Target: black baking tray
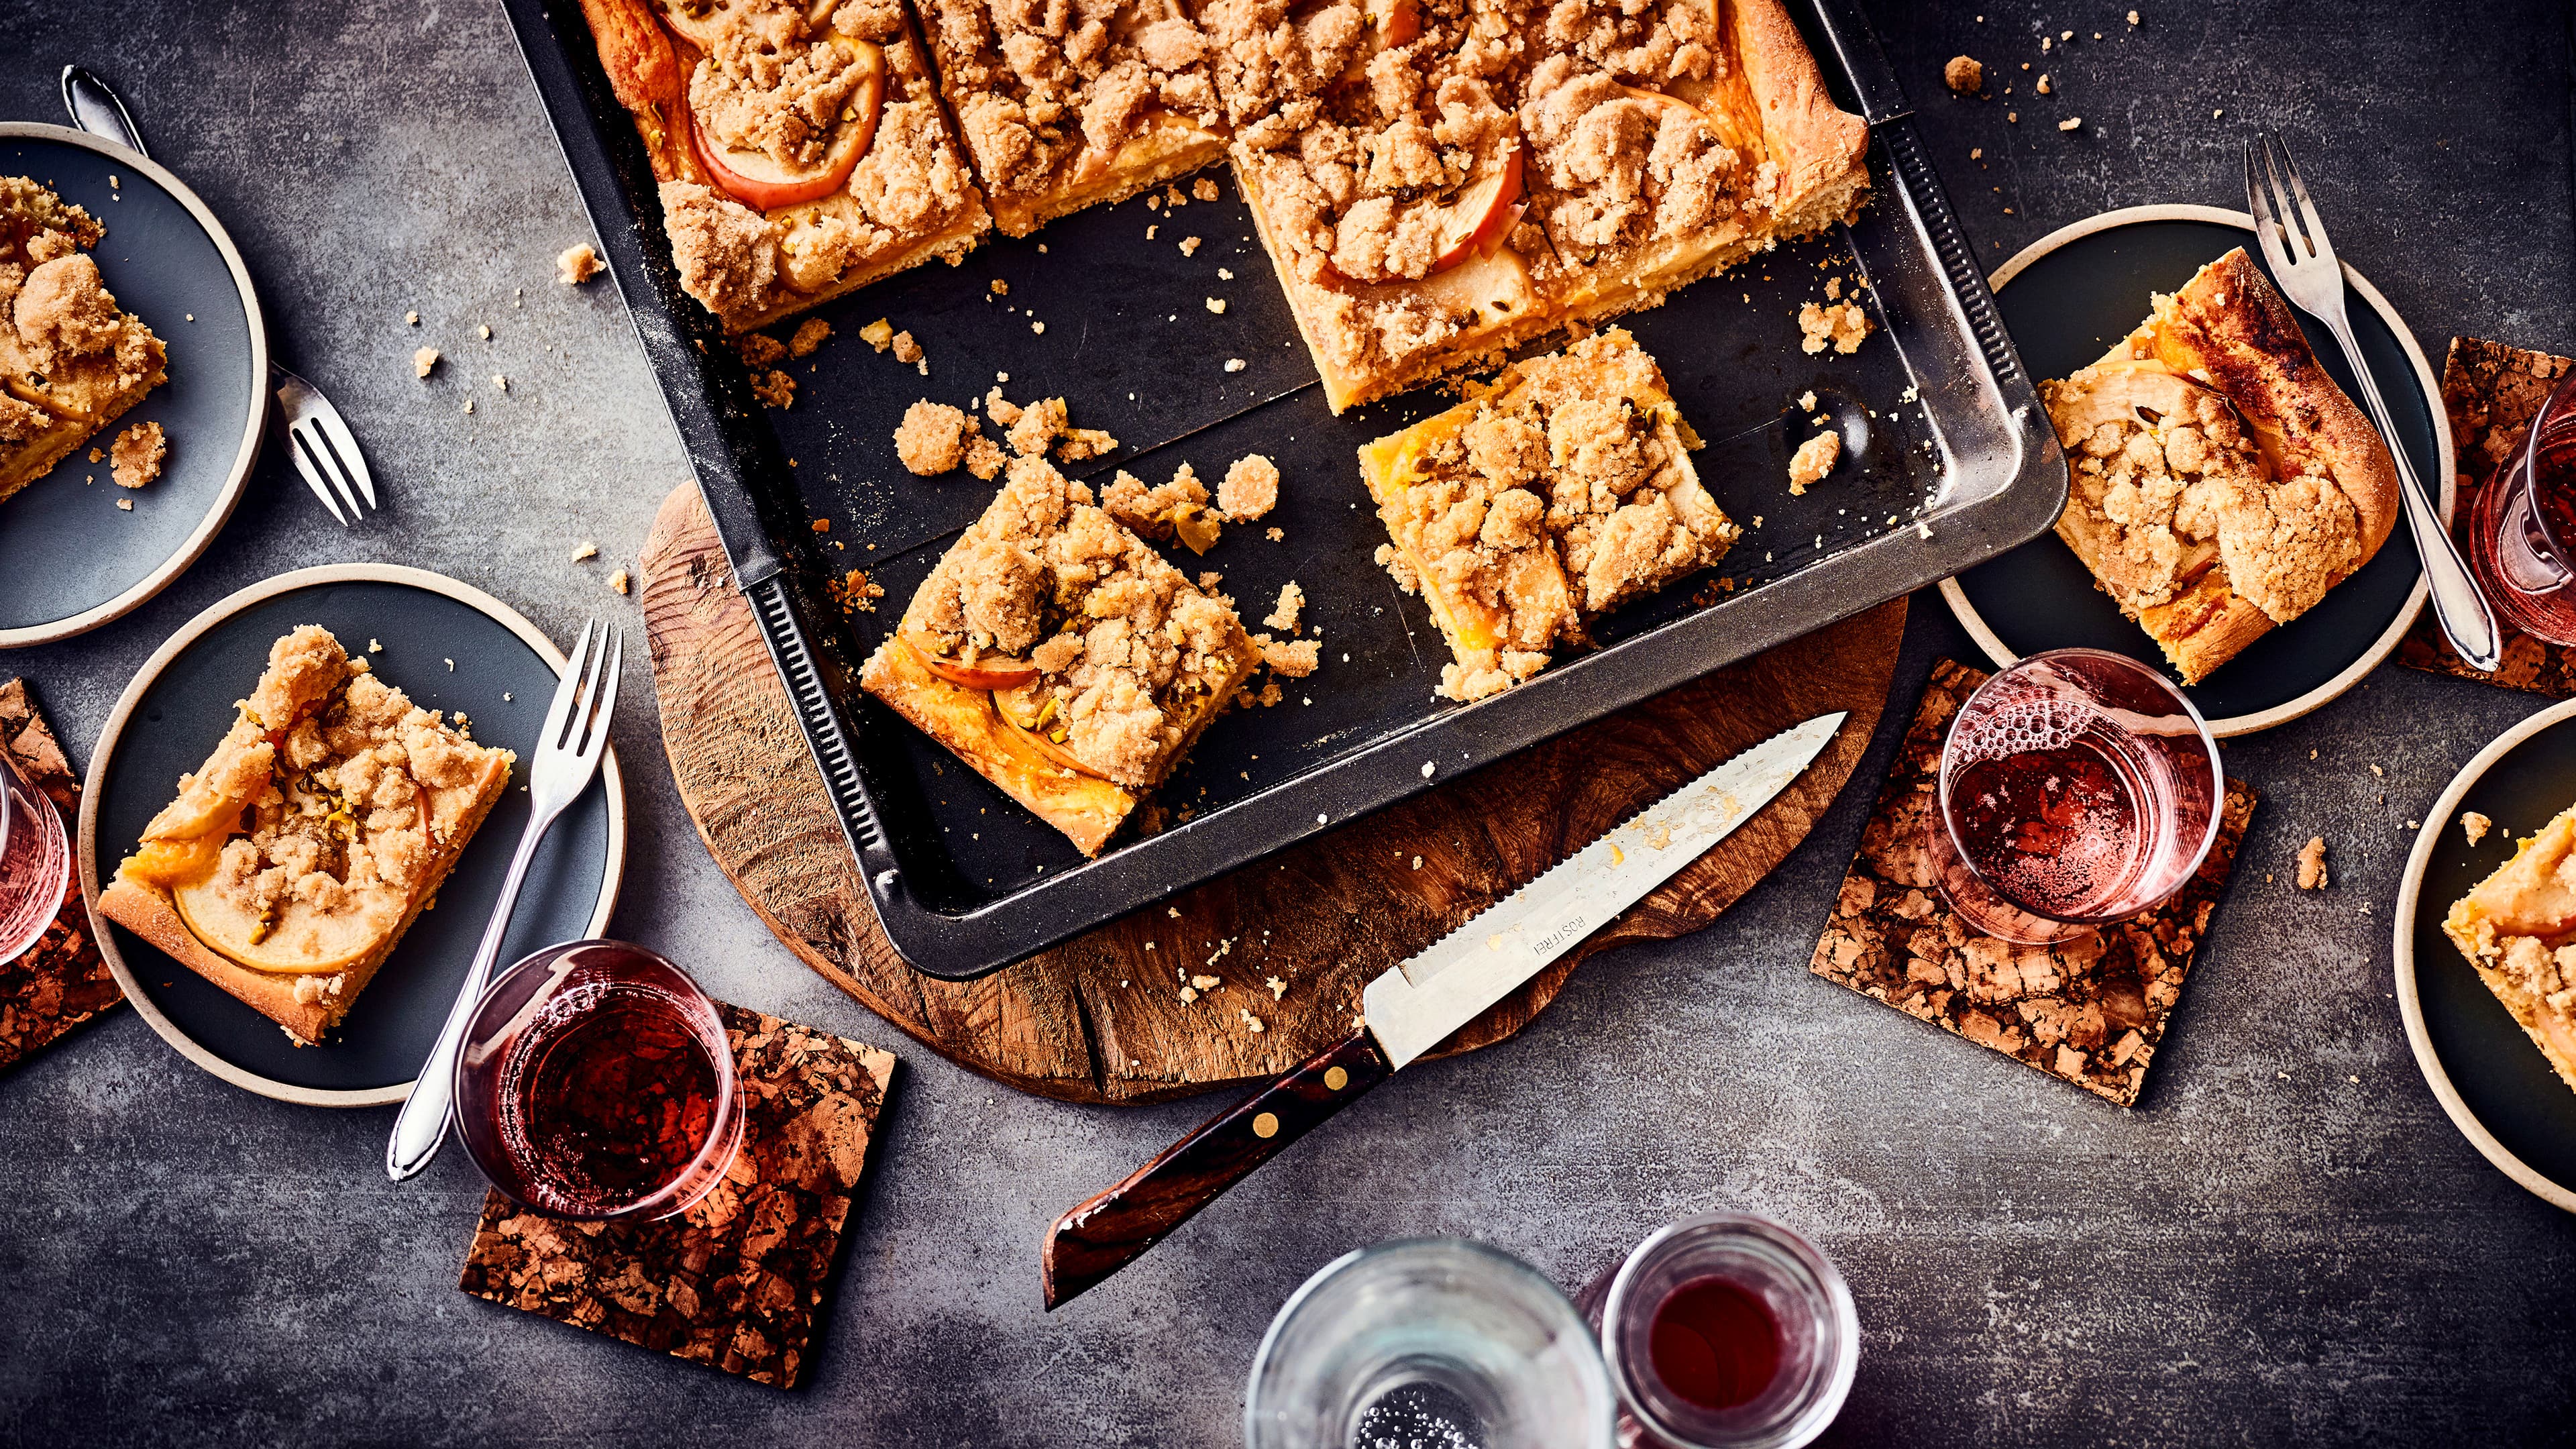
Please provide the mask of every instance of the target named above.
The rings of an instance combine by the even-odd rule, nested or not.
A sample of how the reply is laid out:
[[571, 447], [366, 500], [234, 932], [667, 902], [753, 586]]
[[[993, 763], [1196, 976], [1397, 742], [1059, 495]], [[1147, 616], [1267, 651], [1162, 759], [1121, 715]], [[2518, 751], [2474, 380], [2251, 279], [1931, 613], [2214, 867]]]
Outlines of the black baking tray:
[[[1869, 120], [1875, 196], [1858, 221], [1828, 237], [1781, 248], [1623, 321], [1661, 362], [1684, 416], [1709, 443], [1696, 459], [1703, 482], [1749, 533], [1719, 568], [1615, 614], [1594, 631], [1604, 645], [1472, 707], [1433, 697], [1448, 650], [1419, 599], [1402, 594], [1371, 556], [1384, 537], [1356, 468], [1357, 446], [1451, 403], [1429, 388], [1332, 417], [1249, 216], [1219, 167], [1221, 199], [1154, 211], [1140, 198], [1057, 221], [1027, 239], [991, 238], [959, 266], [923, 266], [820, 308], [837, 336], [810, 360], [788, 365], [800, 391], [791, 410], [764, 410], [711, 316], [677, 286], [644, 149], [602, 72], [576, 0], [503, 0], [718, 529], [898, 953], [926, 975], [968, 979], [1606, 713], [1971, 566], [2048, 529], [2065, 500], [2067, 467], [1873, 35], [1852, 0], [1790, 1], [1839, 103]], [[1121, 466], [1159, 483], [1184, 459], [1211, 483], [1239, 455], [1265, 452], [1285, 474], [1280, 508], [1182, 567], [1217, 571], [1252, 628], [1293, 578], [1324, 641], [1324, 666], [1273, 708], [1233, 712], [1213, 726], [1158, 796], [1170, 823], [1156, 834], [1129, 831], [1093, 861], [855, 687], [857, 669], [950, 541], [986, 507], [992, 491], [963, 474], [917, 480], [895, 462], [890, 431], [908, 403], [923, 397], [970, 407], [1003, 373], [1013, 401], [1066, 396], [1076, 425], [1111, 430], [1124, 446], [1075, 472], [1102, 479]], [[1804, 354], [1794, 316], [1832, 274], [1864, 289], [1881, 331], [1854, 356]], [[1813, 431], [1796, 399], [1810, 389], [1844, 434], [1844, 466], [1801, 499], [1786, 490], [1787, 455]], [[924, 342], [931, 375], [870, 350], [855, 332], [880, 316]], [[826, 585], [856, 566], [887, 590], [876, 613], [843, 614]]]

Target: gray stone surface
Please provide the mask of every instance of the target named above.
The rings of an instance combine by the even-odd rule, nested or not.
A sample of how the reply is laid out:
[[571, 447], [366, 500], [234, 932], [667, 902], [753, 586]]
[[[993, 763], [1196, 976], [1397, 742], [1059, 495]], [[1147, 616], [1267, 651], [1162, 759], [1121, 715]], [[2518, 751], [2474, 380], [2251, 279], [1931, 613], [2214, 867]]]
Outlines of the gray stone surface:
[[[464, 1297], [452, 1285], [482, 1186], [457, 1153], [398, 1189], [377, 1166], [391, 1113], [308, 1111], [245, 1095], [188, 1066], [126, 1012], [0, 1081], [0, 1438], [12, 1443], [687, 1443], [742, 1440], [919, 1445], [1221, 1445], [1238, 1441], [1243, 1376], [1267, 1318], [1304, 1276], [1346, 1250], [1395, 1235], [1470, 1233], [1577, 1284], [1666, 1218], [1719, 1204], [1774, 1214], [1816, 1237], [1850, 1276], [1866, 1333], [1859, 1382], [1834, 1443], [2508, 1442], [2567, 1435], [2576, 1224], [2493, 1172], [2449, 1127], [2407, 1054], [2391, 994], [2387, 919], [2411, 819], [2478, 745], [2537, 705], [2525, 696], [2390, 669], [2310, 718], [2225, 751], [2266, 801], [2142, 1106], [2125, 1114], [1809, 976], [1803, 966], [1889, 743], [1812, 841], [1711, 931], [1593, 961], [1536, 1027], [1500, 1049], [1408, 1073], [1109, 1284], [1052, 1318], [1039, 1313], [1033, 1248], [1045, 1221], [1192, 1125], [1205, 1105], [1094, 1110], [1020, 1098], [922, 1052], [793, 961], [712, 869], [668, 783], [639, 663], [621, 733], [635, 823], [619, 932], [672, 953], [722, 996], [902, 1049], [902, 1081], [809, 1386], [784, 1395]], [[196, 4], [14, 0], [1, 20], [0, 115], [57, 120], [53, 73], [77, 59], [122, 85], [157, 152], [228, 220], [268, 300], [281, 356], [339, 400], [396, 502], [365, 530], [332, 527], [276, 456], [206, 560], [149, 607], [79, 640], [13, 656], [81, 759], [134, 666], [194, 610], [249, 581], [317, 560], [394, 559], [449, 572], [503, 596], [562, 638], [594, 609], [630, 616], [602, 576], [631, 558], [682, 461], [614, 292], [554, 285], [550, 257], [588, 228], [501, 17], [489, 4]], [[2175, 200], [2237, 205], [2235, 144], [2258, 123], [2291, 130], [2315, 178], [2334, 178], [2336, 238], [2436, 351], [2454, 331], [2573, 350], [2566, 18], [2551, 4], [2234, 6], [2092, 2], [1872, 6], [1981, 255], [1998, 260], [2049, 229], [2108, 206]], [[2019, 85], [2021, 122], [1939, 92], [1939, 63], [1964, 49]], [[1930, 595], [1919, 601], [1896, 718], [1937, 654], [1966, 648]], [[2334, 845], [2336, 888], [2310, 897], [2266, 881], [2316, 832]], [[406, 365], [423, 340], [456, 360], [426, 385]], [[2020, 61], [2053, 75], [2056, 99], [2029, 100]], [[608, 556], [584, 568], [564, 561], [585, 536]], [[2039, 34], [2073, 28], [2079, 40], [2043, 57]]]

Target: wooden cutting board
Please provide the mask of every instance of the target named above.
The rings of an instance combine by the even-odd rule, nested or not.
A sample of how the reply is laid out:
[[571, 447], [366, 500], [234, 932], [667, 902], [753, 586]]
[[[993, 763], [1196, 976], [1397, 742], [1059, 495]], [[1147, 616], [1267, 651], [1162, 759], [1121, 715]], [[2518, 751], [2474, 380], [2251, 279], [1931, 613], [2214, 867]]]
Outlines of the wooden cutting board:
[[[638, 565], [665, 746], [684, 802], [718, 864], [777, 936], [806, 963], [930, 1049], [1024, 1091], [1083, 1102], [1143, 1102], [1272, 1077], [1350, 1031], [1363, 984], [1642, 806], [1734, 753], [1802, 720], [1840, 708], [1852, 718], [1808, 773], [1718, 847], [1462, 1032], [1446, 1051], [1472, 1050], [1510, 1037], [1552, 999], [1585, 954], [1622, 942], [1673, 937], [1704, 927], [1794, 849], [1841, 789], [1875, 731], [1893, 672], [1907, 605], [1900, 599], [1689, 684], [1250, 866], [975, 982], [947, 983], [910, 971], [885, 940], [798, 727], [693, 484], [665, 499]], [[1183, 976], [1217, 976], [1223, 984], [1182, 999]]]

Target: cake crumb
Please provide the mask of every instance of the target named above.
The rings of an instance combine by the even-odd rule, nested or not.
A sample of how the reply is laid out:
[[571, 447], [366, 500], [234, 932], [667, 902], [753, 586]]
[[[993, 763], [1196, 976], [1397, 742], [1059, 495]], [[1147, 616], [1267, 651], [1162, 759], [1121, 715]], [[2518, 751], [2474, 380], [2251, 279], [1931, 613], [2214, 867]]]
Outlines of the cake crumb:
[[1250, 1032], [1257, 1034], [1263, 1033], [1266, 1029], [1265, 1024], [1260, 1020], [1252, 1015], [1249, 1010], [1239, 1008], [1239, 1014], [1240, 1018]]
[[1790, 460], [1788, 472], [1792, 496], [1802, 496], [1810, 485], [1821, 481], [1831, 472], [1839, 457], [1841, 442], [1840, 434], [1830, 430], [1818, 434], [1799, 447]]
[[[1265, 516], [1277, 503], [1281, 478], [1278, 467], [1264, 455], [1256, 453], [1244, 456], [1230, 464], [1219, 486], [1217, 499], [1219, 508], [1229, 522], [1245, 522]], [[1275, 541], [1280, 532], [1274, 528], [1271, 533]]]
[[911, 333], [903, 331], [895, 334], [890, 340], [891, 351], [898, 361], [909, 364], [920, 363], [926, 354]]
[[121, 510], [131, 512], [134, 504], [130, 498], [117, 498], [116, 507]]
[[1008, 281], [996, 277], [989, 282], [989, 292], [995, 296], [1008, 296], [1010, 291]]
[[1177, 208], [1188, 204], [1189, 198], [1180, 191], [1176, 185], [1168, 185], [1163, 198], [1166, 206], [1170, 208]]
[[494, 373], [491, 379], [497, 390], [506, 392], [508, 388], [508, 380], [504, 374]]
[[1200, 974], [1189, 977], [1189, 984], [1202, 992], [1220, 988], [1223, 984], [1222, 979], [1214, 975]]
[[478, 325], [477, 331], [479, 338], [483, 340], [490, 340], [492, 333], [491, 328], [487, 325]]
[[1946, 64], [1943, 74], [1944, 82], [1956, 95], [1973, 96], [1982, 88], [1984, 81], [1984, 69], [1982, 63], [1971, 57], [1963, 54], [1954, 57]]
[[594, 541], [584, 539], [576, 548], [572, 555], [572, 561], [577, 563], [596, 558], [600, 553]]
[[878, 353], [885, 353], [891, 345], [895, 334], [889, 320], [882, 317], [862, 326], [858, 335]]
[[794, 358], [801, 359], [809, 356], [819, 349], [831, 334], [830, 324], [821, 317], [804, 319], [787, 343], [788, 354]]
[[2133, 8], [2126, 13], [2126, 23], [2133, 27], [2140, 24], [2140, 13]]
[[1030, 324], [1031, 332], [1036, 335], [1043, 335], [1047, 326], [1043, 321], [1033, 320]]
[[1802, 350], [1809, 355], [1822, 354], [1829, 343], [1837, 353], [1847, 355], [1855, 352], [1875, 327], [1857, 302], [1843, 302], [1829, 308], [1810, 301], [1802, 306], [1797, 318], [1803, 335]]
[[781, 410], [792, 409], [796, 387], [794, 379], [784, 371], [772, 369], [754, 380], [752, 389], [757, 400], [766, 406]]
[[1266, 530], [1265, 535], [1266, 540], [1276, 543], [1284, 541], [1284, 530], [1276, 525]]
[[1817, 406], [1816, 393], [1811, 389], [1802, 393], [1797, 401], [1801, 411], [1810, 413], [1814, 412]]
[[587, 282], [604, 270], [604, 264], [595, 251], [588, 243], [580, 243], [566, 249], [557, 256], [557, 272], [559, 282], [566, 285], [579, 285]]
[[1266, 635], [1256, 635], [1253, 640], [1260, 650], [1263, 662], [1276, 675], [1291, 679], [1308, 677], [1319, 667], [1320, 640], [1309, 639], [1290, 642], [1276, 641]]
[[2297, 856], [2297, 887], [2302, 890], [2323, 890], [2330, 883], [2325, 861], [2326, 844], [2321, 836], [2314, 836], [2302, 847]]
[[1270, 976], [1265, 979], [1265, 984], [1272, 993], [1275, 1001], [1283, 999], [1285, 992], [1288, 988], [1288, 983], [1276, 976]]
[[1217, 185], [1212, 178], [1202, 176], [1193, 182], [1192, 194], [1197, 200], [1212, 202], [1219, 199], [1220, 193]]
[[371, 653], [377, 653], [382, 652], [382, 647], [379, 641], [371, 636], [367, 650]]
[[1184, 237], [1177, 245], [1183, 257], [1192, 257], [1203, 243], [1202, 237], [1194, 236]]
[[1228, 373], [1237, 373], [1243, 371], [1247, 365], [1245, 360], [1240, 358], [1227, 359], [1223, 366], [1223, 370]]
[[628, 573], [622, 568], [612, 573], [608, 581], [610, 587], [622, 596], [629, 593], [630, 582]]
[[434, 348], [425, 346], [416, 350], [413, 357], [416, 378], [426, 378], [430, 376], [441, 358], [440, 352]]
[[1261, 621], [1266, 627], [1293, 635], [1298, 631], [1300, 614], [1306, 600], [1302, 589], [1294, 580], [1281, 586], [1273, 611]]
[[468, 415], [472, 414], [475, 409], [474, 400], [469, 397], [463, 401], [461, 408], [461, 412]]
[[92, 464], [96, 464], [106, 460], [106, 455], [100, 448], [93, 446], [87, 451], [87, 461]]
[[2057, 129], [2063, 132], [2078, 130], [2083, 124], [2080, 117], [2070, 117], [2058, 123]]
[[900, 464], [916, 476], [929, 477], [953, 471], [966, 461], [969, 436], [980, 432], [980, 425], [960, 408], [924, 399], [909, 405], [892, 438]]
[[2051, 82], [2048, 74], [2042, 73], [2037, 79], [2034, 88], [2036, 93], [2042, 95], [2048, 95], [2052, 93]]
[[112, 474], [116, 484], [129, 489], [139, 489], [160, 478], [167, 453], [167, 442], [163, 427], [158, 421], [147, 421], [127, 427], [116, 438], [111, 448]]
[[1205, 306], [1210, 313], [1222, 315], [1226, 310], [1227, 306], [1226, 300], [1220, 298], [1210, 297], [1205, 299]]
[[863, 570], [851, 569], [838, 580], [826, 584], [827, 597], [846, 613], [874, 613], [876, 599], [883, 598], [885, 591], [882, 586], [871, 581]]
[[2468, 843], [2473, 846], [2479, 844], [2490, 830], [2493, 821], [2487, 816], [2474, 810], [2462, 813], [2459, 822]]

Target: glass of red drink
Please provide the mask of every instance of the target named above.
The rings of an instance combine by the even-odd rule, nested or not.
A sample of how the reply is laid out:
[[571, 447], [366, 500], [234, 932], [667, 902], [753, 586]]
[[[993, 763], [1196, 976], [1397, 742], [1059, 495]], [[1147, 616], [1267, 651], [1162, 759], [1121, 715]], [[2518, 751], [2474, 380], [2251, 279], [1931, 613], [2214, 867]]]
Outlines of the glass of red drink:
[[16, 959], [38, 940], [59, 911], [69, 882], [69, 850], [63, 818], [51, 800], [27, 779], [4, 749], [0, 749], [0, 964]]
[[1770, 1220], [1736, 1212], [1712, 1212], [1667, 1225], [1640, 1244], [1617, 1269], [1587, 1288], [1579, 1301], [1598, 1329], [1605, 1361], [1625, 1407], [1621, 1443], [1658, 1449], [1794, 1449], [1820, 1436], [1838, 1414], [1856, 1375], [1860, 1336], [1852, 1296], [1835, 1267], [1801, 1236]]
[[2473, 499], [2468, 527], [2467, 559], [2477, 582], [2504, 621], [2526, 633], [2558, 645], [2576, 644], [2576, 373], [2561, 383], [2533, 418], [2520, 446], [2505, 455]]
[[624, 942], [589, 940], [548, 947], [518, 962], [493, 982], [476, 1009], [457, 1060], [454, 1099], [458, 1130], [470, 1156], [495, 1187], [526, 1207], [564, 1218], [656, 1220], [683, 1213], [715, 1188], [740, 1150], [745, 1125], [730, 1050], [716, 1007], [686, 974], [655, 953]]
[[2086, 648], [2035, 653], [1990, 678], [1961, 706], [1946, 735], [1925, 843], [1940, 892], [1970, 925], [1995, 938], [2032, 945], [2070, 939], [2158, 906], [2176, 894], [2199, 868], [2217, 836], [2225, 787], [2217, 746], [2194, 707], [2159, 672], [2121, 655]]

